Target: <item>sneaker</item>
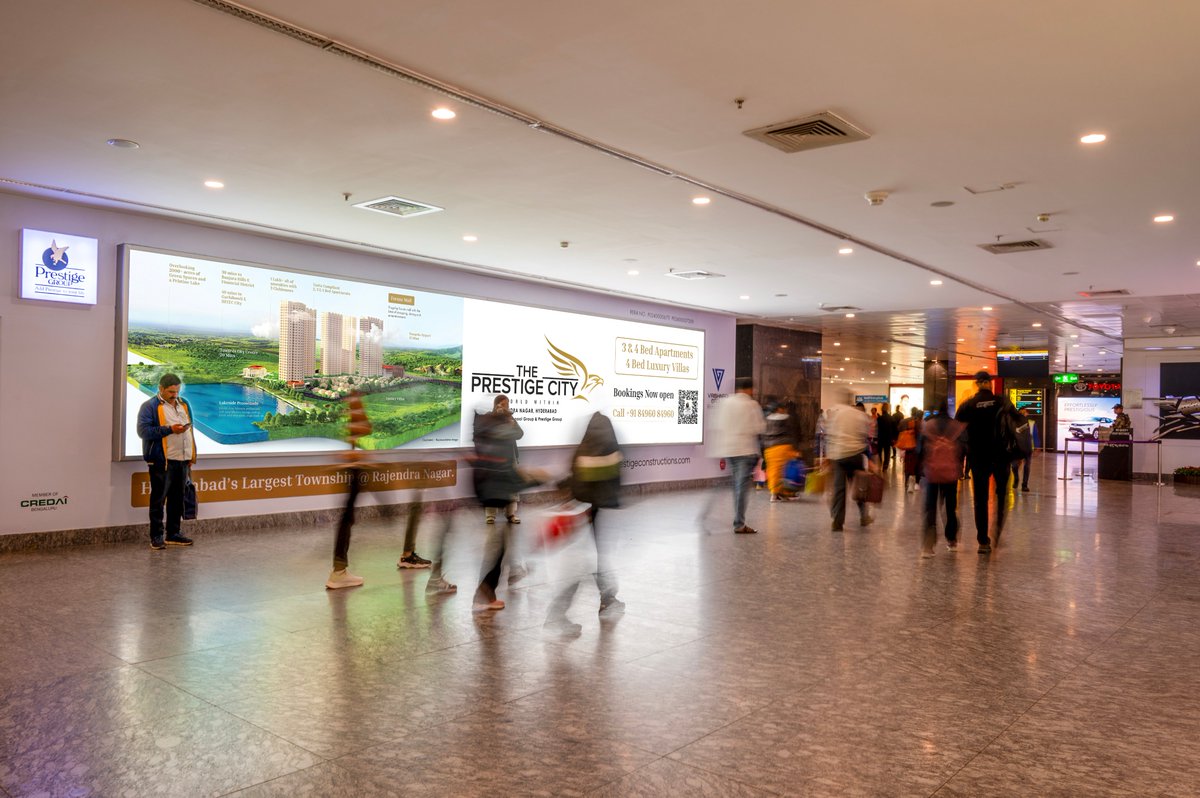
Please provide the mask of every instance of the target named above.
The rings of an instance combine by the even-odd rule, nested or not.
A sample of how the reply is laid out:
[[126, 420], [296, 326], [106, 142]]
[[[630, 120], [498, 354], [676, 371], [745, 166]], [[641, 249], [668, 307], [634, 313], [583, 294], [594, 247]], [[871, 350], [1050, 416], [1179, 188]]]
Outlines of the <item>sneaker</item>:
[[166, 548], [165, 543], [162, 539], [158, 538], [152, 538], [150, 544], [150, 548], [153, 550], [163, 550]]
[[514, 584], [527, 577], [529, 573], [528, 567], [523, 564], [520, 564], [510, 567], [509, 571], [508, 580], [509, 585]]
[[873, 523], [874, 519], [871, 515], [860, 518], [860, 526], [865, 527], [869, 526]]
[[946, 550], [949, 552], [956, 552], [958, 549], [958, 545], [956, 541], [951, 541], [946, 544]]
[[935, 551], [932, 549], [923, 549], [921, 552], [921, 558], [926, 559], [935, 557]]
[[625, 603], [615, 598], [612, 598], [601, 602], [599, 609], [599, 614], [619, 614], [624, 612], [625, 608]]
[[475, 603], [472, 608], [474, 612], [482, 612], [503, 610], [505, 606], [504, 600], [496, 599], [488, 603]]
[[755, 529], [746, 525], [733, 529], [735, 534], [756, 534], [758, 530]]
[[509, 524], [518, 525], [522, 523], [519, 517], [515, 515], [510, 515], [506, 517]]
[[566, 636], [577, 636], [581, 634], [582, 628], [582, 624], [574, 623], [565, 618], [548, 620], [544, 623], [544, 629]]
[[1021, 488], [1021, 492], [1025, 493], [1030, 492], [1029, 486], [1025, 485], [1024, 484]]
[[981, 544], [978, 549], [979, 554], [989, 554], [992, 550], [992, 546], [989, 544]]
[[403, 556], [397, 563], [398, 569], [418, 569], [429, 568], [431, 565], [431, 561], [420, 557], [415, 551], [406, 556]]
[[494, 525], [495, 523], [495, 516], [487, 516], [486, 520], [486, 524], [490, 525]]
[[442, 578], [432, 579], [431, 577], [425, 588], [426, 594], [448, 594], [457, 592], [457, 586]]
[[182, 535], [176, 535], [172, 536], [167, 536], [164, 543], [168, 546], [178, 546], [185, 547], [193, 545], [193, 540]]
[[346, 569], [332, 571], [325, 584], [326, 588], [331, 590], [338, 589], [361, 586], [364, 582], [364, 578], [352, 574]]

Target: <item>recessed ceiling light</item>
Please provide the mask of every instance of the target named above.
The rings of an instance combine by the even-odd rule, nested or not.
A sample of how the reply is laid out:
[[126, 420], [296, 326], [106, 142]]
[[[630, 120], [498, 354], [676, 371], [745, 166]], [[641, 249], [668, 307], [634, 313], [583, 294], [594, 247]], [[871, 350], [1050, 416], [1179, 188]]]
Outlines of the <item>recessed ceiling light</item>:
[[206, 187], [213, 189], [221, 189], [225, 187], [225, 184], [221, 181], [213, 179], [205, 180], [203, 184]]
[[1099, 350], [1098, 354], [1102, 355], [1107, 354], [1107, 351], [1105, 350]]
[[870, 370], [870, 374], [874, 375], [876, 373], [873, 369], [871, 372]]
[[846, 313], [845, 316], [847, 318], [855, 318], [856, 314], [852, 313]]
[[640, 274], [640, 270], [632, 269], [627, 271], [627, 275], [630, 276], [637, 276]]
[[1031, 326], [1035, 328], [1039, 328], [1042, 327], [1042, 323], [1038, 322], [1034, 322]]
[[1076, 334], [1072, 334], [1069, 336], [1073, 339], [1078, 339], [1080, 335]]
[[994, 345], [989, 345], [990, 350], [991, 349], [995, 349], [997, 348], [996, 345], [992, 344]]
[[881, 362], [881, 366], [882, 365], [886, 366], [888, 364], [885, 362]]
[[1177, 346], [1176, 349], [1179, 350], [1193, 350], [1197, 347], [1193, 346]]
[[983, 311], [992, 311], [994, 307], [990, 306], [984, 306], [980, 309]]
[[747, 300], [750, 299], [750, 295], [740, 295], [739, 299], [743, 300]]
[[1146, 351], [1162, 351], [1164, 347], [1146, 347]]
[[937, 286], [939, 286], [943, 284], [943, 280], [936, 279], [930, 281], [930, 285]]
[[478, 237], [474, 235], [464, 235], [461, 239], [465, 242], [474, 242], [478, 241]]
[[131, 149], [136, 149], [140, 147], [139, 143], [132, 140], [120, 138], [111, 138], [106, 141], [106, 144], [114, 148]]
[[843, 367], [839, 367], [839, 372], [844, 372], [845, 370], [845, 368]]
[[1174, 216], [1169, 214], [1161, 214], [1163, 215], [1158, 215], [1153, 218], [1153, 221], [1157, 223], [1168, 223], [1174, 221]]
[[852, 254], [854, 250], [848, 246], [844, 246], [838, 249], [838, 255], [847, 255]]
[[789, 345], [787, 344], [780, 344], [780, 348], [785, 349], [789, 348]]
[[824, 352], [821, 350], [817, 350], [817, 354], [821, 354]]
[[1072, 348], [1077, 348], [1081, 345], [1077, 344], [1072, 344]]
[[834, 342], [834, 346], [836, 347], [841, 345], [840, 342]]
[[1107, 138], [1105, 134], [1099, 133], [1086, 134], [1080, 138], [1080, 142], [1086, 144], [1092, 144], [1104, 142]]
[[704, 196], [699, 196], [692, 198], [692, 204], [701, 206], [711, 204], [711, 198]]
[[457, 115], [455, 111], [445, 107], [437, 107], [430, 113], [435, 118], [441, 120], [447, 120], [454, 119]]
[[963, 342], [966, 340], [963, 338], [959, 338], [958, 337], [957, 342]]

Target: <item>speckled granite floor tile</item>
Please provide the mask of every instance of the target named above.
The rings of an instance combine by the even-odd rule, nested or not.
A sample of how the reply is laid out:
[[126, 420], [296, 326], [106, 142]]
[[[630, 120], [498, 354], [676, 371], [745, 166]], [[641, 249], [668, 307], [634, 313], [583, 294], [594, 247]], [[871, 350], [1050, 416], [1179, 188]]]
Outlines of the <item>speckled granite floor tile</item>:
[[[1052, 469], [1035, 470], [1033, 494], [1013, 496], [1004, 545], [990, 557], [975, 554], [967, 501], [962, 551], [919, 559], [920, 496], [901, 493], [895, 474], [871, 528], [832, 533], [823, 501], [768, 505], [764, 492], [750, 497], [755, 537], [728, 531], [729, 493], [708, 491], [633, 497], [605, 520], [617, 543], [614, 561], [627, 611], [610, 619], [596, 615], [596, 586], [586, 579], [569, 614], [583, 626], [576, 637], [542, 629], [549, 602], [572, 572], [556, 554], [524, 553], [532, 574], [512, 586], [502, 579], [503, 612], [471, 612], [485, 538], [479, 513], [463, 513], [446, 554], [447, 577], [461, 587], [458, 595], [425, 595], [429, 572], [396, 570], [402, 529], [394, 517], [356, 528], [351, 567], [368, 578], [363, 589], [325, 591], [332, 527], [237, 531], [201, 537], [190, 551], [150, 552], [143, 542], [0, 555], [0, 790], [20, 795], [90, 789], [93, 794], [244, 795], [816, 795], [1194, 795], [1194, 717], [1200, 715], [1200, 534], [1200, 496], [1146, 485], [1059, 484]], [[538, 509], [531, 506], [524, 532], [536, 531]], [[417, 551], [433, 553], [424, 528]], [[712, 524], [694, 520], [705, 505]]]

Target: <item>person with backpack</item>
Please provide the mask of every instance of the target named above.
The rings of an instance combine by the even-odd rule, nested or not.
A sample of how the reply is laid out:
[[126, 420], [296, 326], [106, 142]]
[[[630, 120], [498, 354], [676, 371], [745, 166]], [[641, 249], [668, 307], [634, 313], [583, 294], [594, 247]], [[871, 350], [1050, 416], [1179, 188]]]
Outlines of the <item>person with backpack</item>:
[[[1005, 502], [1011, 462], [1021, 457], [1016, 429], [1025, 421], [1008, 399], [996, 395], [991, 391], [992, 377], [987, 371], [979, 371], [973, 376], [978, 392], [963, 403], [956, 415], [956, 420], [965, 424], [967, 437], [967, 460], [972, 479], [975, 523], [980, 554], [991, 553], [993, 545], [998, 545], [1005, 523]], [[996, 501], [996, 519], [993, 536], [989, 537], [989, 482], [994, 482]]]
[[956, 552], [958, 528], [957, 502], [958, 482], [962, 475], [963, 448], [962, 441], [963, 425], [949, 416], [947, 399], [943, 399], [932, 417], [923, 423], [917, 447], [918, 457], [926, 483], [922, 547], [921, 556], [926, 559], [935, 556], [937, 512], [939, 502], [944, 506], [946, 515], [945, 532], [948, 551]]
[[1012, 478], [1015, 490], [1020, 475], [1020, 492], [1029, 492], [1029, 481], [1031, 461], [1034, 450], [1033, 443], [1033, 420], [1028, 417], [1028, 412], [1026, 408], [1022, 408], [1018, 411], [1024, 420], [1017, 428], [1017, 435], [1023, 457], [1012, 462], [1011, 466]]
[[[900, 425], [900, 432], [896, 446], [904, 452], [903, 472], [904, 476], [904, 486], [908, 492], [918, 492], [921, 475], [917, 447], [920, 438], [922, 423], [922, 410], [915, 405], [911, 412], [911, 416]], [[910, 476], [913, 481], [910, 487], [908, 483]]]

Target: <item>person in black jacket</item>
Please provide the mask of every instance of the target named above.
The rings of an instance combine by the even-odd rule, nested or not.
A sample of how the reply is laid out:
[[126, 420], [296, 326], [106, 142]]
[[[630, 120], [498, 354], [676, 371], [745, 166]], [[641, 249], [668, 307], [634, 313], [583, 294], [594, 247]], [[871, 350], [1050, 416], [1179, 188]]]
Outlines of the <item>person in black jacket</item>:
[[888, 471], [894, 452], [895, 437], [898, 433], [892, 417], [888, 410], [889, 406], [886, 402], [881, 405], [877, 423], [877, 429], [878, 443], [881, 455], [881, 467], [883, 471]]
[[[617, 599], [618, 583], [613, 567], [612, 547], [615, 540], [612, 530], [602, 530], [596, 525], [600, 509], [619, 507], [621, 463], [623, 459], [611, 420], [599, 411], [592, 415], [580, 444], [574, 454], [569, 485], [574, 500], [591, 505], [588, 515], [590, 529], [597, 556], [597, 567], [594, 576], [600, 595], [599, 614], [604, 615], [618, 614], [624, 610], [625, 604]], [[563, 589], [550, 605], [545, 626], [569, 634], [578, 634], [582, 627], [570, 621], [566, 615], [579, 585], [579, 581], [574, 581]]]
[[[997, 417], [1002, 413], [1011, 414], [1016, 427], [1025, 422], [1010, 401], [994, 394], [991, 389], [992, 377], [987, 371], [979, 371], [974, 376], [978, 392], [962, 404], [955, 417], [966, 425], [967, 441], [967, 460], [972, 478], [975, 522], [980, 553], [991, 553], [993, 544], [998, 545], [1005, 523], [1005, 500], [1010, 470], [1010, 458], [997, 434]], [[993, 536], [989, 539], [989, 481], [994, 481], [996, 501], [996, 519]]]

